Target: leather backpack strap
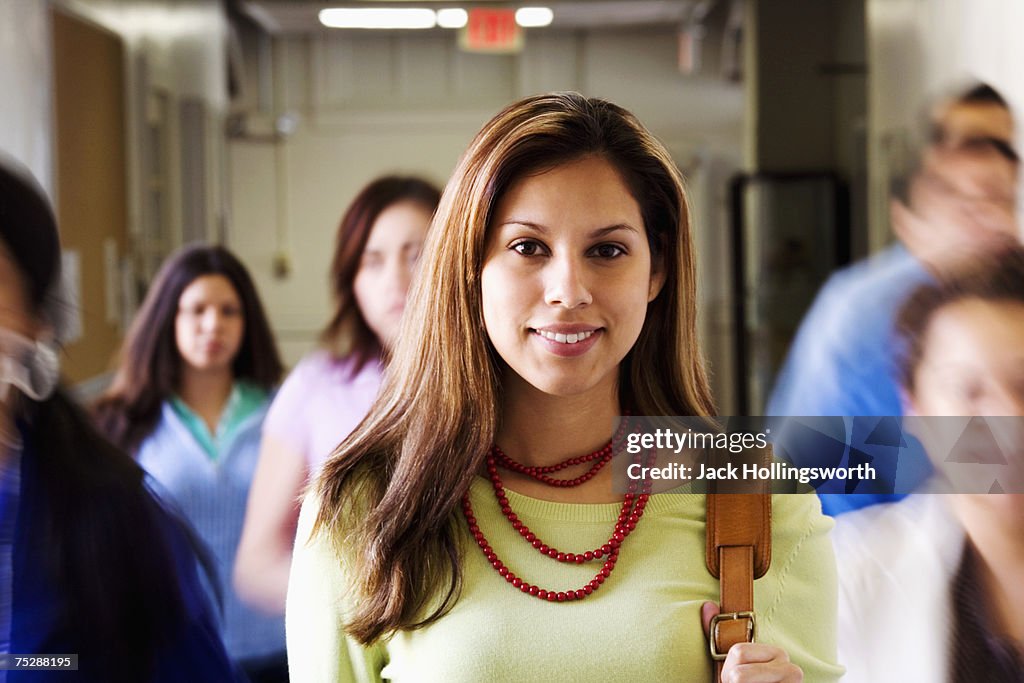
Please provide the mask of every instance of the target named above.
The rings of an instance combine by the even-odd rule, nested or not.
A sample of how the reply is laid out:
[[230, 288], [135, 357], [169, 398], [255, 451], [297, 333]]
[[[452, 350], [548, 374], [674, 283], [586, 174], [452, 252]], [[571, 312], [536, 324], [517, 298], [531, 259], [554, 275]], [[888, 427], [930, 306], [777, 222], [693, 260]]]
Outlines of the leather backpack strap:
[[[712, 621], [709, 636], [709, 644], [712, 658], [715, 662], [714, 683], [720, 682], [724, 660], [731, 646], [737, 643], [754, 641], [756, 633], [754, 606], [753, 581], [767, 573], [771, 559], [771, 505], [770, 480], [742, 480], [727, 484], [723, 480], [714, 480], [707, 495], [706, 562], [710, 573], [720, 580], [720, 612]], [[729, 459], [733, 463], [743, 462], [765, 466], [772, 460], [770, 447], [766, 449], [754, 449], [739, 457]], [[727, 493], [721, 491], [748, 491]]]

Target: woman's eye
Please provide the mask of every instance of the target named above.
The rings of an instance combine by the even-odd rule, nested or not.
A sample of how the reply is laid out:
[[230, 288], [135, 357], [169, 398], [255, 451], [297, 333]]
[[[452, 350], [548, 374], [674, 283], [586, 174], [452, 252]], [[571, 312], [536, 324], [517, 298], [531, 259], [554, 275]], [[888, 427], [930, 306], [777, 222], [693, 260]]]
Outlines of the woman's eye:
[[614, 244], [602, 244], [595, 247], [593, 251], [595, 255], [601, 258], [611, 259], [622, 255], [626, 253], [622, 247]]
[[962, 381], [956, 385], [955, 392], [959, 399], [971, 403], [975, 403], [982, 399], [984, 395], [984, 388], [977, 382]]
[[240, 315], [241, 311], [240, 307], [234, 306], [232, 305], [223, 307], [221, 313], [226, 317], [234, 317]]
[[1009, 383], [1013, 395], [1019, 400], [1024, 400], [1024, 379], [1020, 378], [1013, 378]]
[[517, 253], [523, 256], [533, 256], [539, 254], [541, 247], [537, 242], [529, 240], [523, 240], [512, 245], [512, 249]]

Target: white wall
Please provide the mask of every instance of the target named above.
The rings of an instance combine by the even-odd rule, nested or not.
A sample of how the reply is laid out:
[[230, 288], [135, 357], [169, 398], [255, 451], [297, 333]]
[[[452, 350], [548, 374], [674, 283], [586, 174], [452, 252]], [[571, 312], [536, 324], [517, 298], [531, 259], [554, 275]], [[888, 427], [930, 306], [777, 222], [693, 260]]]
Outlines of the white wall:
[[[148, 85], [163, 88], [176, 97], [198, 97], [205, 101], [214, 115], [222, 116], [227, 107], [225, 52], [227, 23], [219, 0], [55, 0], [48, 2], [33, 0], [0, 0], [0, 92], [6, 93], [0, 112], [0, 150], [27, 164], [48, 190], [54, 189], [51, 108], [51, 40], [48, 14], [52, 5], [93, 22], [117, 34], [125, 41], [128, 58], [129, 145], [138, 150], [139, 122], [144, 115], [138, 98], [132, 96]], [[130, 221], [134, 230], [142, 223], [137, 198], [138, 158], [133, 153], [129, 175], [134, 187]], [[140, 65], [145, 65], [145, 74], [139, 73]]]
[[0, 0], [0, 92], [4, 93], [4, 103], [0, 108], [0, 152], [13, 157], [28, 167], [48, 191], [52, 191], [51, 101], [50, 96], [51, 66], [51, 53], [49, 47], [49, 26], [46, 4], [19, 0]]
[[[228, 106], [226, 57], [228, 24], [221, 0], [54, 0], [54, 4], [116, 33], [125, 42], [128, 127], [129, 231], [136, 236], [137, 249], [162, 255], [181, 242], [183, 191], [180, 166], [182, 145], [197, 142], [182, 139], [179, 111], [185, 99], [202, 102], [206, 113], [206, 136], [202, 142], [207, 154], [206, 178], [208, 234], [213, 236], [222, 213], [222, 192], [223, 122]], [[168, 104], [164, 126], [166, 141], [162, 173], [165, 178], [162, 202], [165, 212], [160, 221], [167, 235], [154, 237], [154, 208], [146, 200], [149, 159], [153, 152], [146, 121], [155, 116], [151, 98], [158, 93]]]
[[[273, 47], [272, 94], [269, 98], [257, 95], [255, 50], [247, 62], [249, 114], [266, 129], [275, 116], [288, 111], [299, 114], [298, 132], [281, 142], [233, 140], [229, 145], [231, 220], [229, 242], [251, 267], [287, 360], [292, 363], [311, 346], [332, 309], [326, 280], [337, 223], [346, 205], [362, 185], [380, 173], [393, 171], [422, 173], [443, 185], [459, 155], [482, 124], [508, 102], [534, 92], [569, 89], [607, 98], [633, 110], [669, 148], [682, 168], [693, 168], [691, 180], [702, 249], [715, 251], [719, 203], [698, 176], [711, 161], [739, 166], [743, 88], [709, 77], [684, 77], [677, 71], [677, 39], [674, 27], [529, 34], [526, 50], [520, 56], [479, 56], [458, 52], [453, 34], [407, 35], [327, 34], [304, 38], [277, 38]], [[274, 278], [273, 263], [276, 255], [287, 256], [292, 272], [286, 279]], [[701, 299], [715, 300], [717, 280], [709, 278]], [[254, 111], [259, 101], [272, 102], [268, 111]]]
[[981, 79], [999, 89], [1010, 102], [1018, 119], [1018, 141], [1024, 128], [1024, 41], [1020, 38], [1024, 23], [1024, 3], [1019, 0], [867, 0], [868, 47], [871, 78], [869, 88], [869, 154], [871, 229], [872, 246], [877, 249], [891, 239], [886, 205], [889, 177], [910, 163], [906, 151], [921, 133], [922, 114], [933, 98], [970, 79]]
[[[221, 0], [0, 0], [0, 91], [5, 94], [0, 110], [0, 151], [26, 163], [53, 198], [59, 194], [62, 179], [55, 177], [58, 152], [54, 147], [50, 12], [52, 8], [92, 23], [120, 37], [125, 47], [127, 130], [128, 229], [135, 238], [133, 254], [119, 254], [119, 266], [129, 273], [140, 274], [138, 252], [151, 242], [153, 204], [145, 201], [150, 185], [144, 171], [150, 146], [146, 122], [151, 113], [148, 97], [157, 89], [164, 94], [169, 105], [165, 138], [163, 204], [167, 208], [162, 221], [168, 235], [157, 242], [162, 254], [179, 243], [183, 195], [179, 151], [183, 142], [177, 126], [179, 105], [185, 97], [201, 102], [207, 115], [205, 188], [208, 199], [208, 232], [214, 235], [223, 207], [223, 121], [228, 105], [226, 81], [227, 21]], [[102, 287], [104, 283], [85, 281], [82, 288]], [[133, 302], [129, 297], [122, 304], [130, 312]]]
[[227, 105], [225, 58], [226, 19], [219, 0], [60, 0], [55, 3], [120, 35], [130, 50], [145, 53], [151, 65], [150, 79], [153, 84], [165, 87], [179, 95], [204, 97], [213, 107], [224, 109]]

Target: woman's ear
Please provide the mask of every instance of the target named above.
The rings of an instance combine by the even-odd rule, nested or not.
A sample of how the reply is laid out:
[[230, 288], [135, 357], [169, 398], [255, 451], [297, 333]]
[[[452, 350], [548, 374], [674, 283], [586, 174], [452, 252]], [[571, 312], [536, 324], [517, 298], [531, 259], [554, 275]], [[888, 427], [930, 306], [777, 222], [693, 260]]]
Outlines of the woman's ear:
[[659, 256], [652, 256], [651, 267], [651, 273], [649, 286], [648, 301], [650, 303], [657, 297], [664, 285], [666, 280], [666, 275], [663, 258]]

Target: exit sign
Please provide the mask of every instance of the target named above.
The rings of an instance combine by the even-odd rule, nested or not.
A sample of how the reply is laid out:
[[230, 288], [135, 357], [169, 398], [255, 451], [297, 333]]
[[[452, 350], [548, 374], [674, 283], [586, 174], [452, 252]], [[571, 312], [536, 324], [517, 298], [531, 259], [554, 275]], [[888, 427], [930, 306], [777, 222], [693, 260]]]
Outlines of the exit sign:
[[465, 51], [497, 54], [518, 52], [523, 47], [523, 32], [516, 22], [514, 9], [494, 8], [469, 8], [467, 24], [460, 32], [460, 47]]

